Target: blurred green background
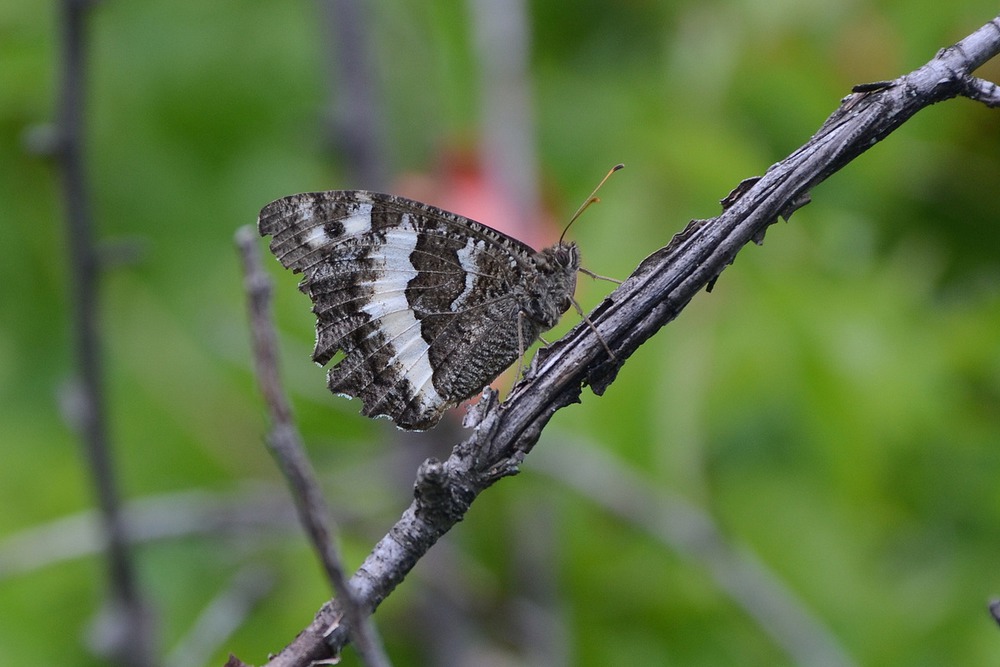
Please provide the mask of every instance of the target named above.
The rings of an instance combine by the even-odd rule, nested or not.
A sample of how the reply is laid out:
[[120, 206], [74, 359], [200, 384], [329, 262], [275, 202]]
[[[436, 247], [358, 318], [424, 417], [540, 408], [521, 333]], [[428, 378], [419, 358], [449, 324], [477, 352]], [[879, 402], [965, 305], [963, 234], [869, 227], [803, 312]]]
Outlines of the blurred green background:
[[[1000, 664], [1000, 630], [986, 612], [987, 600], [1000, 594], [1000, 217], [1000, 111], [957, 99], [926, 110], [814, 192], [813, 203], [770, 230], [763, 248], [747, 247], [719, 281], [631, 359], [609, 392], [557, 413], [522, 474], [488, 490], [375, 615], [389, 652], [397, 665], [782, 665], [835, 664], [895, 666]], [[247, 578], [270, 585], [228, 638], [193, 664], [222, 664], [228, 651], [259, 664], [292, 639], [329, 595], [310, 551], [280, 508], [281, 482], [261, 442], [267, 426], [250, 367], [245, 309], [232, 233], [276, 197], [300, 191], [365, 186], [330, 134], [340, 65], [328, 55], [336, 39], [318, 3], [259, 0], [108, 2], [96, 4], [90, 18], [85, 160], [100, 238], [136, 244], [140, 258], [103, 275], [101, 304], [110, 426], [123, 493], [146, 511], [135, 557], [144, 592], [155, 610], [161, 653], [178, 663], [204, 608]], [[803, 144], [855, 83], [898, 77], [994, 17], [994, 2], [597, 2], [532, 2], [526, 15], [532, 175], [556, 231], [612, 163], [627, 163], [572, 232], [591, 270], [621, 278], [692, 219], [715, 216], [721, 196]], [[0, 2], [0, 452], [0, 664], [102, 665], [89, 648], [105, 590], [104, 561], [65, 520], [91, 508], [93, 495], [77, 440], [61, 409], [74, 373], [63, 206], [54, 163], [27, 150], [32, 135], [54, 119], [60, 46], [57, 3]], [[447, 197], [462, 181], [487, 194], [483, 58], [468, 3], [387, 1], [366, 9], [388, 189], [400, 193], [418, 183]], [[353, 568], [408, 504], [415, 466], [463, 437], [455, 425], [412, 437], [357, 415], [359, 404], [328, 395], [323, 372], [311, 363], [312, 321], [307, 301], [270, 255], [285, 376], [309, 448], [343, 525], [346, 556]], [[595, 306], [611, 286], [585, 280], [576, 295], [585, 308]], [[684, 529], [694, 511], [719, 531], [706, 543]], [[220, 503], [244, 508], [260, 521], [242, 521], [227, 509], [214, 525], [203, 514]], [[758, 577], [741, 571], [740, 553], [765, 569]], [[579, 477], [598, 457], [609, 459], [591, 480]], [[978, 72], [1000, 81], [1000, 62]], [[568, 315], [554, 335], [578, 321]]]

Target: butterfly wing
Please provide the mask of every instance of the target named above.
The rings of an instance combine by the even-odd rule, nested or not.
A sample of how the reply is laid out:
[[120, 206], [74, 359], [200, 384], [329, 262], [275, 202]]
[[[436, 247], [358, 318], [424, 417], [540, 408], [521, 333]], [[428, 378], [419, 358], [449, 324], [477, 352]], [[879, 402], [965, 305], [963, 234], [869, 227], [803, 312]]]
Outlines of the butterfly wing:
[[538, 253], [524, 244], [476, 222], [410, 199], [361, 191], [332, 191], [294, 195], [274, 201], [262, 210], [258, 222], [260, 234], [273, 236], [269, 247], [283, 265], [304, 276], [299, 288], [310, 296], [317, 319], [317, 338], [313, 359], [323, 365], [340, 351], [344, 353], [328, 373], [330, 391], [363, 399], [363, 415], [386, 415], [404, 429], [424, 429], [433, 426], [446, 410], [474, 394], [505, 370], [540, 332], [540, 325], [522, 316], [527, 295], [526, 278], [534, 274]]

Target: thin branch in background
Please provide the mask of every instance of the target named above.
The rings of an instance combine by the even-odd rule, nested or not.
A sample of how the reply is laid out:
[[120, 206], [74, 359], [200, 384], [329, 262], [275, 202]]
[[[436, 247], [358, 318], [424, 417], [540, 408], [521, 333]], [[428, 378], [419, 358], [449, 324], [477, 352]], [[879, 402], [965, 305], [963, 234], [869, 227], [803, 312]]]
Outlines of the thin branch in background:
[[523, 519], [512, 522], [511, 550], [516, 581], [511, 584], [519, 595], [510, 601], [511, 635], [520, 637], [519, 651], [528, 665], [569, 665], [573, 664], [570, 636], [560, 594], [561, 566], [560, 558], [561, 537], [554, 497], [539, 498], [538, 494], [515, 498], [510, 514]]
[[53, 148], [60, 174], [65, 202], [71, 273], [71, 300], [73, 307], [73, 335], [80, 375], [72, 404], [75, 410], [71, 418], [80, 431], [97, 498], [109, 572], [109, 621], [103, 625], [109, 635], [98, 639], [99, 647], [115, 660], [131, 667], [147, 667], [154, 664], [153, 620], [142, 599], [127, 544], [127, 537], [120, 509], [120, 500], [107, 430], [99, 314], [99, 291], [100, 265], [83, 164], [86, 51], [86, 21], [91, 2], [87, 0], [63, 0], [62, 5], [62, 71], [55, 137]]
[[274, 575], [268, 570], [253, 566], [248, 566], [238, 572], [230, 582], [229, 586], [210, 602], [195, 621], [190, 632], [180, 640], [164, 661], [164, 667], [190, 667], [194, 665], [205, 665], [216, 651], [243, 623], [257, 605], [274, 587]]
[[278, 371], [277, 344], [270, 309], [271, 281], [261, 265], [256, 232], [247, 225], [237, 230], [236, 241], [243, 262], [256, 374], [272, 423], [267, 441], [271, 452], [287, 480], [296, 505], [300, 521], [314, 547], [351, 630], [351, 634], [360, 658], [368, 667], [386, 667], [390, 664], [369, 616], [372, 610], [358, 602], [348, 582], [340, 554], [334, 543], [336, 527], [331, 518], [313, 469], [304, 449], [300, 435], [293, 421], [290, 403], [285, 395]]
[[387, 188], [389, 171], [386, 156], [384, 115], [382, 109], [379, 80], [372, 52], [373, 40], [368, 11], [374, 5], [358, 0], [319, 0], [319, 7], [327, 34], [327, 63], [330, 86], [329, 135], [336, 151], [343, 154], [351, 178], [357, 179], [360, 188], [383, 191]]
[[[263, 543], [275, 537], [281, 539], [292, 530], [301, 537], [301, 529], [295, 525], [297, 515], [286, 488], [262, 483], [245, 483], [226, 491], [210, 491], [199, 489], [172, 492], [128, 499], [121, 508], [130, 547], [164, 540], [182, 540], [195, 536], [221, 539], [238, 538], [243, 544], [248, 536]], [[104, 547], [100, 529], [100, 512], [89, 509], [24, 529], [0, 539], [0, 582], [74, 560], [100, 555]], [[404, 448], [395, 448], [380, 456], [340, 469], [328, 478], [328, 485], [348, 495], [359, 480], [370, 480], [395, 469], [410, 465], [409, 453]], [[396, 504], [387, 498], [382, 498], [383, 506], [374, 500], [364, 506], [365, 516], [389, 511]], [[364, 518], [358, 511], [341, 513], [336, 517], [340, 525], [364, 525]]]
[[654, 487], [650, 482], [606, 453], [576, 441], [571, 446], [542, 448], [532, 456], [532, 469], [561, 482], [586, 498], [659, 540], [665, 546], [708, 572], [715, 581], [789, 656], [791, 663], [805, 667], [852, 667], [857, 664], [837, 640], [835, 636], [780, 579], [748, 550], [732, 544], [708, 513], [679, 496]]
[[[232, 491], [215, 493], [201, 490], [176, 492], [130, 500], [123, 505], [122, 514], [130, 546], [165, 540], [177, 540], [197, 536], [220, 538], [249, 535], [263, 539], [268, 535], [286, 534], [295, 523], [295, 510], [283, 489], [260, 485], [249, 485]], [[0, 543], [0, 581], [24, 575], [63, 563], [100, 554], [104, 544], [100, 537], [100, 514], [92, 509], [60, 518], [5, 537]]]
[[483, 141], [480, 153], [488, 180], [497, 185], [507, 201], [512, 204], [516, 212], [514, 223], [528, 227], [512, 235], [530, 242], [541, 213], [538, 170], [529, 71], [531, 41], [528, 9], [525, 0], [469, 0], [468, 5], [473, 31], [473, 40], [478, 62], [478, 80], [481, 97], [479, 106]]
[[[714, 282], [747, 243], [762, 241], [768, 227], [807, 202], [810, 190], [885, 138], [923, 108], [965, 93], [972, 72], [1000, 52], [1000, 20], [999, 16], [914, 71], [877, 90], [849, 94], [807, 143], [758, 178], [749, 179], [725, 201], [723, 213], [714, 219], [693, 221], [669, 243], [646, 258], [628, 279], [591, 313], [589, 326], [582, 323], [557, 342], [537, 354], [528, 373], [502, 405], [490, 389], [468, 415], [472, 434], [455, 448], [446, 462], [428, 458], [418, 470], [413, 502], [372, 551], [350, 581], [353, 590], [366, 610], [374, 610], [401, 582], [432, 545], [461, 519], [479, 494], [500, 479], [515, 474], [555, 411], [579, 401], [584, 384], [600, 395], [610, 386], [622, 364], [648, 339], [677, 316], [696, 294]], [[331, 624], [343, 616], [337, 600], [323, 604], [308, 627], [267, 664], [271, 667], [307, 666], [337, 653], [349, 637], [344, 623], [330, 632]], [[609, 358], [598, 335], [609, 345], [615, 357]]]

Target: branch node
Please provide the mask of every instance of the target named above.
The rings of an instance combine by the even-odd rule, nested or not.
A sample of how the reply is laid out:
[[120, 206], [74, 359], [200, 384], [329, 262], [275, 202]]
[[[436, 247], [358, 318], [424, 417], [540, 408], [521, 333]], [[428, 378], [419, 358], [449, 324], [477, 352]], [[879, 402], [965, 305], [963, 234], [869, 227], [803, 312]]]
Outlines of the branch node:
[[760, 181], [762, 177], [758, 176], [752, 176], [744, 179], [733, 188], [720, 202], [724, 211], [728, 209], [753, 187], [756, 183]]
[[478, 430], [488, 415], [498, 403], [498, 392], [490, 387], [486, 387], [483, 391], [481, 400], [474, 404], [470, 404], [467, 409], [467, 412], [462, 421], [462, 426], [467, 429], [474, 429]]
[[974, 101], [980, 102], [991, 108], [1000, 107], [1000, 88], [994, 83], [978, 77], [970, 76], [964, 78], [961, 90], [962, 95]]
[[432, 522], [439, 518], [453, 524], [461, 519], [475, 495], [470, 489], [456, 483], [444, 462], [432, 457], [424, 461], [419, 468], [414, 486], [415, 511], [418, 516]]
[[811, 202], [811, 196], [809, 192], [803, 192], [794, 198], [779, 212], [779, 216], [784, 220], [788, 222], [793, 213]]
[[65, 134], [53, 123], [37, 123], [26, 128], [21, 135], [21, 145], [27, 154], [51, 159], [63, 153], [67, 144]]

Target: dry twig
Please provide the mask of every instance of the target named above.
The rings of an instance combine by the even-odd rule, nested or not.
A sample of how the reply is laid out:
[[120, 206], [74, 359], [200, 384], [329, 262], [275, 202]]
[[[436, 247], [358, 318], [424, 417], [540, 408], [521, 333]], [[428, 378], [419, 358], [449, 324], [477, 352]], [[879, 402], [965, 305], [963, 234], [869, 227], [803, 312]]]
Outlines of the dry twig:
[[97, 650], [121, 664], [131, 667], [146, 667], [154, 664], [153, 620], [142, 597], [130, 553], [107, 426], [99, 300], [100, 254], [95, 236], [84, 163], [84, 110], [87, 45], [86, 24], [91, 0], [63, 0], [61, 8], [62, 69], [56, 125], [44, 145], [35, 147], [52, 153], [59, 169], [66, 210], [66, 227], [72, 276], [70, 301], [73, 306], [73, 334], [79, 373], [65, 406], [70, 421], [78, 428], [94, 484], [107, 563], [110, 593], [94, 644]]
[[348, 582], [339, 551], [333, 543], [336, 527], [331, 518], [314, 471], [306, 454], [278, 373], [277, 346], [270, 313], [271, 281], [262, 269], [255, 231], [248, 226], [237, 231], [236, 240], [243, 261], [252, 335], [256, 373], [272, 422], [271, 431], [267, 439], [269, 448], [287, 480], [295, 502], [300, 521], [320, 559], [338, 601], [344, 624], [339, 617], [331, 619], [328, 631], [347, 625], [363, 663], [371, 667], [388, 667], [389, 663], [369, 617], [372, 610], [354, 594]]

